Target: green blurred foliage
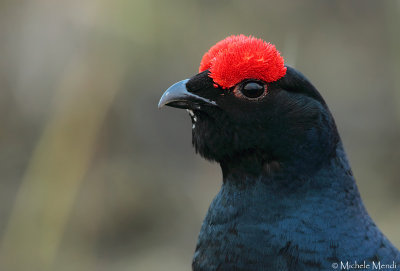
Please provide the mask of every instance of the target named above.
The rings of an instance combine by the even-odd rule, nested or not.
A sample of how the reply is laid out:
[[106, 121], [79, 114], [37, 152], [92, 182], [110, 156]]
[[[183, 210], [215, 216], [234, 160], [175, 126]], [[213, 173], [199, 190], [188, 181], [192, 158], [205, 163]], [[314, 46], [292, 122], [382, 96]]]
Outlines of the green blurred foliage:
[[185, 112], [172, 109], [157, 110], [157, 102], [164, 90], [173, 83], [196, 73], [203, 53], [216, 42], [231, 34], [251, 34], [276, 44], [288, 63], [299, 69], [315, 84], [327, 101], [335, 117], [350, 159], [362, 195], [369, 211], [382, 230], [399, 248], [400, 174], [398, 163], [400, 159], [400, 19], [400, 2], [396, 0], [375, 1], [371, 0], [332, 1], [314, 0], [289, 1], [233, 0], [209, 1], [157, 0], [0, 1], [0, 270], [189, 270], [198, 231], [209, 204], [222, 182], [218, 165], [209, 163], [196, 156], [191, 146], [190, 120]]

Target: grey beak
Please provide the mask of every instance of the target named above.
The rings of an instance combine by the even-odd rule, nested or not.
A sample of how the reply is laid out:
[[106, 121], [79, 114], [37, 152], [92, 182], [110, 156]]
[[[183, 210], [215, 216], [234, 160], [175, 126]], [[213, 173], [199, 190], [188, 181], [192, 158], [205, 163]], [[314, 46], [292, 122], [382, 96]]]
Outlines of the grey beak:
[[215, 102], [199, 96], [188, 91], [186, 87], [186, 83], [190, 80], [186, 79], [176, 83], [167, 89], [161, 98], [158, 104], [158, 109], [165, 105], [173, 107], [187, 109], [196, 108], [203, 104], [214, 105], [215, 107], [216, 103]]

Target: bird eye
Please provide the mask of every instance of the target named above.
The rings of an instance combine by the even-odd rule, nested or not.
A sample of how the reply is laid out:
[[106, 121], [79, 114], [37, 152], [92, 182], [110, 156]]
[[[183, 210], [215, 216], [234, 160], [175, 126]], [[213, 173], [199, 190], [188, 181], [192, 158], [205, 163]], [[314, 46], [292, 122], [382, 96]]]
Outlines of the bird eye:
[[265, 88], [263, 84], [256, 82], [248, 82], [244, 84], [240, 90], [241, 91], [243, 95], [249, 98], [257, 98], [263, 95], [265, 90]]

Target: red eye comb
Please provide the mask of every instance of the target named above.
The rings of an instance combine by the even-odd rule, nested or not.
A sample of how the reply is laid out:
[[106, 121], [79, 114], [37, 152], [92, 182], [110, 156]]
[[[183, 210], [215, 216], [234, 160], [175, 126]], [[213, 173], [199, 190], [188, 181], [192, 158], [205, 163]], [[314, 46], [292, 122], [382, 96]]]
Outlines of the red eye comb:
[[286, 73], [286, 69], [283, 58], [280, 55], [275, 46], [260, 39], [250, 36], [240, 35], [233, 35], [228, 37], [211, 47], [209, 51], [204, 54], [199, 68], [199, 72], [209, 69], [211, 77], [215, 83], [223, 88], [230, 88], [245, 79], [256, 79], [268, 82], [273, 82], [283, 77]]

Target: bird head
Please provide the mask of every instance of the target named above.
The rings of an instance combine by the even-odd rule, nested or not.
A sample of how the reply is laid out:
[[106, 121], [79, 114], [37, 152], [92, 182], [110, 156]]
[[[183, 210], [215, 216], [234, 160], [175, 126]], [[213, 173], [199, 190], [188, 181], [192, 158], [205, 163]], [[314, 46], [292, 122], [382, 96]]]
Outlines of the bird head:
[[228, 37], [214, 45], [202, 58], [198, 74], [172, 85], [163, 95], [159, 103], [159, 108], [165, 105], [173, 107], [187, 109], [192, 120], [192, 142], [197, 152], [207, 159], [220, 162], [224, 174], [245, 171], [256, 175], [261, 173], [270, 174], [274, 172], [295, 168], [294, 172], [309, 171], [318, 168], [333, 155], [339, 138], [334, 121], [324, 100], [315, 88], [303, 75], [293, 68], [284, 65], [284, 61], [274, 45], [251, 36], [238, 35]]

